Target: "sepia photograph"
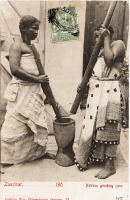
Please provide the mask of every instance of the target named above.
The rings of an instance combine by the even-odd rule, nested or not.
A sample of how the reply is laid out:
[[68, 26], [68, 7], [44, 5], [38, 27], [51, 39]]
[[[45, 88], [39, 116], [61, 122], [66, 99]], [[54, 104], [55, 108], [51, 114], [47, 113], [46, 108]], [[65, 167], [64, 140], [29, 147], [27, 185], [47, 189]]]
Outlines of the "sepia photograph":
[[44, 1], [28, 0], [2, 0], [0, 4], [1, 9], [0, 14], [1, 21], [0, 34], [1, 46], [0, 50], [1, 72], [1, 83], [0, 87], [1, 91], [0, 114], [0, 148], [1, 152], [0, 157], [1, 200], [96, 200], [128, 200], [129, 170], [129, 1], [87, 1], [79, 0], [69, 1], [48, 0]]

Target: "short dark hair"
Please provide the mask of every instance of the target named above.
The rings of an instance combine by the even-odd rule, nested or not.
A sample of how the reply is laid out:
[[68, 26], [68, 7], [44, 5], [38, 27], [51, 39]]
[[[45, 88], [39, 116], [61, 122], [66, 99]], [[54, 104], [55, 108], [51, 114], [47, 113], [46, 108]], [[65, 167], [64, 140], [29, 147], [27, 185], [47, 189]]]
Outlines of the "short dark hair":
[[37, 18], [36, 18], [30, 15], [26, 15], [22, 17], [19, 23], [19, 28], [22, 35], [24, 29], [27, 28], [31, 27], [35, 22], [41, 23], [40, 22]]

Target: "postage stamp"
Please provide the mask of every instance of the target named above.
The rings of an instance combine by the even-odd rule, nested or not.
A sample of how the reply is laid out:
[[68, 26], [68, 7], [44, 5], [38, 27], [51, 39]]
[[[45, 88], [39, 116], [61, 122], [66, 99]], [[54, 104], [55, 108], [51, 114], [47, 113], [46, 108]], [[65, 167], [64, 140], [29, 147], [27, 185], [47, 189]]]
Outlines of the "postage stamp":
[[53, 42], [61, 42], [73, 40], [78, 40], [79, 38], [79, 30], [77, 16], [77, 12], [75, 7], [69, 6], [70, 7], [57, 8], [49, 9], [48, 12], [48, 20], [50, 24], [51, 36], [52, 43]]

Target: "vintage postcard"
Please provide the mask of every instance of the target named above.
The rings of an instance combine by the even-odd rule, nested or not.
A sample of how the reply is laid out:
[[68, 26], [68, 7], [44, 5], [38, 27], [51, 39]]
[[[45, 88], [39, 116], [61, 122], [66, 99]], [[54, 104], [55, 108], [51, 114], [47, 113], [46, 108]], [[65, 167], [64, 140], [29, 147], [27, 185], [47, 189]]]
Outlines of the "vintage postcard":
[[1, 78], [0, 127], [1, 133], [0, 137], [1, 141], [0, 178], [0, 200], [99, 200], [128, 200], [129, 194], [128, 186], [129, 182], [129, 84], [129, 1], [85, 1], [79, 0], [69, 1], [64, 1], [48, 0], [44, 1], [28, 0], [12, 0], [10, 1], [0, 1], [1, 9], [0, 13], [1, 21], [1, 48], [0, 52], [1, 66]]

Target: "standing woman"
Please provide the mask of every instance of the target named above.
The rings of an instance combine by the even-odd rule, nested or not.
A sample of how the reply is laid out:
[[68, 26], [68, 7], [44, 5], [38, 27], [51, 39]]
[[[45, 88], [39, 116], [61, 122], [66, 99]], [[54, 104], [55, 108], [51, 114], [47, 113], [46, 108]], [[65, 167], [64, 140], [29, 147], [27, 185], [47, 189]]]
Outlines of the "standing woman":
[[9, 52], [9, 60], [11, 72], [13, 77], [11, 81], [7, 87], [4, 95], [7, 100], [7, 110], [1, 132], [1, 164], [16, 164], [34, 160], [43, 156], [46, 154], [46, 147], [48, 136], [48, 132], [46, 116], [44, 107], [43, 98], [43, 92], [41, 88], [41, 83], [48, 83], [49, 79], [47, 75], [39, 75], [39, 74], [32, 51], [30, 47], [31, 41], [37, 37], [39, 28], [40, 21], [34, 17], [28, 15], [22, 17], [19, 24], [19, 28], [21, 33], [21, 37], [20, 41], [15, 41], [11, 46]]
[[[104, 179], [116, 173], [116, 170], [114, 165], [114, 161], [116, 158], [116, 153], [117, 147], [120, 142], [121, 127], [127, 124], [125, 115], [126, 113], [126, 105], [124, 92], [122, 89], [122, 84], [123, 76], [122, 71], [125, 54], [125, 46], [123, 41], [119, 40], [112, 42], [112, 36], [114, 32], [111, 26], [108, 31], [104, 26], [100, 26], [95, 32], [96, 39], [101, 35], [102, 44], [103, 48], [99, 55], [96, 63], [94, 67], [92, 75], [89, 81], [89, 90], [87, 102], [86, 107], [86, 114], [85, 118], [83, 122], [82, 131], [80, 136], [78, 149], [76, 155], [75, 162], [80, 171], [84, 171], [92, 162], [104, 163], [104, 168], [100, 172], [95, 175], [95, 177], [100, 179]], [[78, 90], [83, 88], [78, 87]]]

